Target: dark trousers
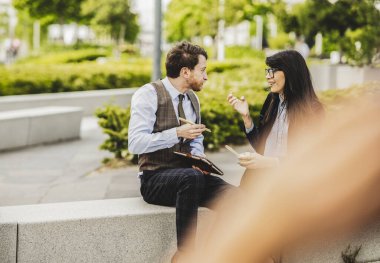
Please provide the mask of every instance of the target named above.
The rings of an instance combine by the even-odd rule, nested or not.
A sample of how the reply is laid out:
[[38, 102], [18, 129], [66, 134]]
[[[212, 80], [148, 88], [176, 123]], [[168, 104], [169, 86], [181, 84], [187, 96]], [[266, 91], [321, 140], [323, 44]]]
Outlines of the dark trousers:
[[212, 175], [205, 175], [199, 171], [191, 168], [177, 168], [175, 169], [169, 169], [154, 171], [145, 171], [141, 177], [141, 186], [140, 191], [145, 201], [151, 204], [176, 207], [176, 217], [177, 243], [178, 249], [183, 248], [185, 238], [191, 228], [196, 229], [198, 210], [199, 206], [209, 207], [210, 202], [214, 200], [218, 195], [233, 187], [220, 178]]

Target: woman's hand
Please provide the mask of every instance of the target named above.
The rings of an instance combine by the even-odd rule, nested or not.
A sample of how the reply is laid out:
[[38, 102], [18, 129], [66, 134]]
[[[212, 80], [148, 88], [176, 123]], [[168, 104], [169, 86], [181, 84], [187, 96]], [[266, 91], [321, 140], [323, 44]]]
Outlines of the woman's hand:
[[266, 157], [261, 155], [257, 153], [246, 152], [239, 155], [239, 164], [243, 167], [247, 168], [248, 169], [253, 169], [270, 168], [278, 165], [280, 163], [279, 162], [278, 158], [270, 157]]
[[251, 129], [249, 128], [253, 127], [253, 122], [249, 114], [249, 108], [248, 103], [242, 95], [241, 99], [236, 98], [231, 92], [227, 97], [227, 99], [231, 106], [233, 106], [236, 111], [240, 113], [244, 122], [244, 127], [245, 125], [246, 129]]
[[227, 97], [227, 99], [230, 105], [238, 112], [244, 117], [245, 116], [249, 116], [249, 109], [248, 104], [243, 95], [239, 100], [236, 96], [235, 98], [231, 92]]

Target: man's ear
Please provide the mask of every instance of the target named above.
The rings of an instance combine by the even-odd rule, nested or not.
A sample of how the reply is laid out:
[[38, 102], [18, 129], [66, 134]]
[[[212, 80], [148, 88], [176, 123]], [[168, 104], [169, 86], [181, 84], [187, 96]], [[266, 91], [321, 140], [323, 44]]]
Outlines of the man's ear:
[[186, 79], [188, 79], [190, 76], [191, 70], [187, 67], [183, 67], [182, 69], [181, 67], [180, 76], [181, 76], [185, 78]]

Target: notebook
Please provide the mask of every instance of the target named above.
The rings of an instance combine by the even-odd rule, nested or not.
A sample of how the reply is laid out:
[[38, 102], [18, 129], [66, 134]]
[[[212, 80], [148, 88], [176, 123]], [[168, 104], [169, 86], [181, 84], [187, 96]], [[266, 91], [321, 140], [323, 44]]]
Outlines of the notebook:
[[188, 166], [193, 166], [193, 165], [199, 168], [204, 171], [215, 174], [222, 175], [224, 174], [222, 170], [217, 167], [216, 165], [206, 158], [195, 155], [193, 155], [189, 153], [178, 152], [174, 151], [174, 154], [176, 154], [181, 157], [186, 159], [186, 162], [190, 165]]

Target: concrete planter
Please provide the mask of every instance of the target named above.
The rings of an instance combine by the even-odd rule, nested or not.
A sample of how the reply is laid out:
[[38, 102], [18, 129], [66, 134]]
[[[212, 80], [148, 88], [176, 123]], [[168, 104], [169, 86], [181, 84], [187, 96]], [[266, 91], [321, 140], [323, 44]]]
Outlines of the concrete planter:
[[20, 95], [8, 96], [0, 96], [0, 111], [7, 111], [40, 107], [62, 106], [65, 107], [82, 107], [84, 116], [92, 116], [97, 108], [101, 107], [105, 104], [110, 103], [124, 107], [129, 105], [133, 94], [137, 88], [127, 88], [125, 89], [97, 90], [55, 93], [43, 94]]
[[312, 77], [313, 82], [315, 90], [342, 89], [347, 88], [353, 85], [358, 84], [362, 84], [366, 82], [373, 81], [380, 81], [380, 68], [364, 67], [354, 67], [346, 65], [335, 65], [315, 64], [310, 66], [310, 70]]

